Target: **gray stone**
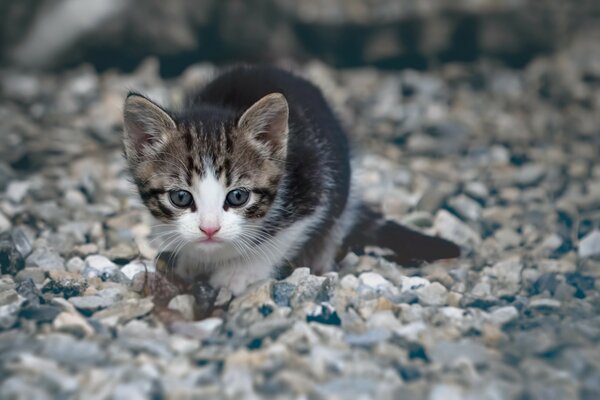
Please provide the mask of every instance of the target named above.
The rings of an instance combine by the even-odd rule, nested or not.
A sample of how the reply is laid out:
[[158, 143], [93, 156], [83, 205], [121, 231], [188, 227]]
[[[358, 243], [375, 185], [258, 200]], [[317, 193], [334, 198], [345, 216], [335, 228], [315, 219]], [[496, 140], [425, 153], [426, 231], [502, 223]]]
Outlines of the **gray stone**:
[[90, 296], [79, 296], [71, 297], [67, 300], [71, 303], [78, 309], [85, 312], [94, 312], [101, 309], [109, 307], [115, 303], [115, 299], [109, 296], [103, 297], [96, 295], [92, 295]]
[[36, 267], [40, 268], [45, 271], [65, 271], [65, 261], [58, 253], [51, 249], [47, 247], [38, 247], [28, 256], [25, 262], [27, 267]]
[[349, 344], [355, 346], [371, 346], [381, 342], [388, 340], [392, 335], [388, 329], [378, 328], [369, 330], [363, 333], [349, 333], [345, 335], [344, 340]]
[[517, 294], [519, 292], [521, 285], [521, 272], [523, 268], [523, 263], [520, 257], [515, 256], [499, 262], [494, 265], [494, 266], [486, 268], [483, 271], [484, 276], [490, 277], [490, 282], [493, 294], [498, 297]]
[[428, 351], [428, 355], [434, 363], [450, 366], [456, 365], [465, 359], [469, 360], [474, 366], [479, 366], [487, 364], [490, 360], [490, 353], [488, 349], [482, 345], [471, 340], [465, 339], [459, 342], [451, 342], [443, 341], [435, 343]]

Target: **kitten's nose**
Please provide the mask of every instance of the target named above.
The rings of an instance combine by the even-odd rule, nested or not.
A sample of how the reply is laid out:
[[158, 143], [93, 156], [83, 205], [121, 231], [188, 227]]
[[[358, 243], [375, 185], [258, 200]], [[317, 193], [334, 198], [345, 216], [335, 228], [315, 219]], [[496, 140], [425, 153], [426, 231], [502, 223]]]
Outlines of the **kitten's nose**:
[[216, 234], [220, 229], [220, 226], [200, 226], [200, 230], [208, 236], [208, 238], [210, 238]]

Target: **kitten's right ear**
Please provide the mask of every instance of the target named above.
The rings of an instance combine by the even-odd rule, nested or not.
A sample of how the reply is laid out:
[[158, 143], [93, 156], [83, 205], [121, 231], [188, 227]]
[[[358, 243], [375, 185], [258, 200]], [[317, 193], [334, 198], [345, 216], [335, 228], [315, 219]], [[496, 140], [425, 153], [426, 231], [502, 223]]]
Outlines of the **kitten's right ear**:
[[148, 99], [138, 94], [129, 94], [125, 101], [124, 110], [124, 141], [126, 154], [128, 158], [135, 158], [141, 156], [144, 150], [160, 142], [169, 132], [173, 132], [176, 128], [176, 124], [172, 117], [160, 107]]

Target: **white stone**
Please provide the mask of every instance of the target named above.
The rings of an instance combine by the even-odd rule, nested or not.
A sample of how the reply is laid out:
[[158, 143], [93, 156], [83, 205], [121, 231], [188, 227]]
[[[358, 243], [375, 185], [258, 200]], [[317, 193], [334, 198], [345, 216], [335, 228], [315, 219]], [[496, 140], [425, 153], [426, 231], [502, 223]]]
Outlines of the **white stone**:
[[1, 212], [0, 213], [0, 233], [3, 232], [8, 231], [12, 226], [12, 224], [10, 220]]
[[446, 288], [438, 282], [434, 282], [427, 286], [421, 288], [417, 290], [418, 297], [420, 302], [425, 305], [434, 306], [441, 306], [446, 304], [447, 302], [448, 293]]
[[430, 281], [424, 278], [416, 276], [408, 277], [410, 276], [402, 276], [401, 279], [402, 286], [401, 291], [404, 292], [409, 291], [413, 291], [426, 286], [430, 285], [431, 283]]
[[481, 241], [479, 234], [466, 224], [446, 210], [439, 210], [436, 215], [434, 222], [434, 231], [443, 238], [450, 240], [461, 246], [469, 248], [473, 248], [479, 245]]
[[420, 321], [416, 322], [412, 322], [394, 330], [395, 334], [401, 337], [409, 340], [414, 341], [418, 340], [420, 334], [428, 329], [424, 322]]
[[81, 273], [85, 267], [85, 262], [79, 257], [74, 257], [70, 259], [69, 260], [66, 265], [67, 271], [72, 272]]
[[131, 280], [133, 279], [136, 274], [143, 272], [143, 273], [148, 272], [155, 272], [155, 265], [150, 262], [144, 262], [140, 260], [134, 260], [121, 268], [121, 272], [125, 275]]
[[489, 314], [489, 320], [494, 324], [501, 326], [510, 322], [518, 318], [519, 314], [518, 310], [513, 306], [504, 306], [506, 307], [501, 307], [494, 310]]
[[95, 276], [100, 276], [106, 273], [110, 274], [114, 272], [118, 269], [117, 265], [104, 256], [98, 255], [91, 255], [85, 258], [85, 266], [83, 274], [87, 278]]
[[185, 318], [192, 321], [195, 317], [195, 300], [194, 296], [187, 294], [182, 294], [184, 295], [179, 295], [172, 298], [168, 305], [168, 308], [174, 310], [179, 311], [183, 316]]
[[600, 256], [600, 230], [594, 230], [584, 237], [580, 242], [579, 246], [578, 253], [581, 258], [597, 257]]
[[27, 194], [31, 184], [29, 181], [13, 181], [9, 183], [9, 184], [6, 190], [6, 197], [11, 201], [16, 204], [21, 203]]
[[359, 280], [360, 284], [368, 288], [375, 290], [384, 290], [393, 287], [392, 283], [380, 275], [376, 273], [372, 272], [365, 272], [359, 275]]
[[62, 312], [57, 316], [53, 322], [53, 327], [58, 330], [63, 330], [68, 331], [77, 330], [83, 332], [87, 336], [93, 336], [94, 330], [87, 320], [80, 315], [67, 312]]

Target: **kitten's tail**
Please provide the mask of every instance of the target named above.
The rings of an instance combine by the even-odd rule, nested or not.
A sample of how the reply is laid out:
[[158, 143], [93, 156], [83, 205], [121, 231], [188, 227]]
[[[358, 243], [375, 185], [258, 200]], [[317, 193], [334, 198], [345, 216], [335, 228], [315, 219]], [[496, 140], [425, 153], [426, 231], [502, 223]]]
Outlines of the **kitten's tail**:
[[382, 214], [362, 204], [359, 209], [358, 219], [353, 228], [344, 241], [345, 248], [361, 250], [367, 245], [371, 245], [389, 249], [393, 251], [394, 255], [386, 258], [400, 264], [414, 264], [424, 261], [429, 262], [442, 259], [446, 259], [459, 257], [461, 252], [459, 246], [445, 239], [426, 235], [392, 221], [386, 220]]

